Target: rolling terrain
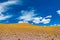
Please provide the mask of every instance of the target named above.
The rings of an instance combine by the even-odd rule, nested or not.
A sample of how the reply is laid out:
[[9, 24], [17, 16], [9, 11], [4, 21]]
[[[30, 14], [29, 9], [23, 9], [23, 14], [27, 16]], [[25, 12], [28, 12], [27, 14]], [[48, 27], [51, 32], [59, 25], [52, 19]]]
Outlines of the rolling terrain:
[[60, 27], [52, 26], [54, 27], [50, 26], [52, 27], [42, 26], [44, 27], [40, 26], [36, 26], [31, 24], [24, 23], [20, 23], [22, 24], [0, 24], [0, 40], [60, 40]]

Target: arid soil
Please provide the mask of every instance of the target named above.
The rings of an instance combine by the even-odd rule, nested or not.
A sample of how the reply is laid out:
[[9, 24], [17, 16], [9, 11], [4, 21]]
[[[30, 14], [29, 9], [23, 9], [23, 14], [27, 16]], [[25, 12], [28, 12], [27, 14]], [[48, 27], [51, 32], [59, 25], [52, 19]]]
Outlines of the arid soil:
[[0, 24], [0, 40], [60, 40], [60, 27], [52, 26], [54, 27], [46, 27], [48, 26], [44, 27], [40, 26], [36, 26], [29, 24], [21, 23], [23, 24]]

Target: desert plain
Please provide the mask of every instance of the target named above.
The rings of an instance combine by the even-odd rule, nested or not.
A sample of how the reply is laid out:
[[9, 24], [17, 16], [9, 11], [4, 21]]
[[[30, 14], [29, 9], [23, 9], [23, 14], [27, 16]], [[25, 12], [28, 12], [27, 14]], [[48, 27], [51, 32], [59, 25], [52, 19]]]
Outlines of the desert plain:
[[60, 27], [58, 26], [37, 26], [30, 24], [24, 23], [20, 23], [22, 24], [0, 24], [0, 40], [60, 40]]

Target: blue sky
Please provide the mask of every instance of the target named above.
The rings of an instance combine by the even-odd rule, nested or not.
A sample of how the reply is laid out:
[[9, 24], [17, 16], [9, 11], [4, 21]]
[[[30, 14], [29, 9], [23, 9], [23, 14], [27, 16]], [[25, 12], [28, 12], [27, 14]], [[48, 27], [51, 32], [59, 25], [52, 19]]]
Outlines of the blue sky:
[[23, 23], [24, 22], [36, 25], [43, 26], [60, 26], [60, 0], [0, 0], [0, 21], [1, 25], [2, 23], [7, 24], [5, 23], [9, 24], [18, 23]]

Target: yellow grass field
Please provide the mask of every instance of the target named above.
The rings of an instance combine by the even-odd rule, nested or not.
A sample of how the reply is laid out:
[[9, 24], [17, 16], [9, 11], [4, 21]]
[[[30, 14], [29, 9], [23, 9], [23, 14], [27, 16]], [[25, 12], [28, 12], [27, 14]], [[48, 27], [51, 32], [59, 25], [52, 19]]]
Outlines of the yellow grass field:
[[54, 26], [53, 27], [51, 26], [52, 27], [42, 26], [37, 26], [25, 23], [20, 23], [22, 24], [0, 24], [0, 40], [60, 40], [60, 27]]

